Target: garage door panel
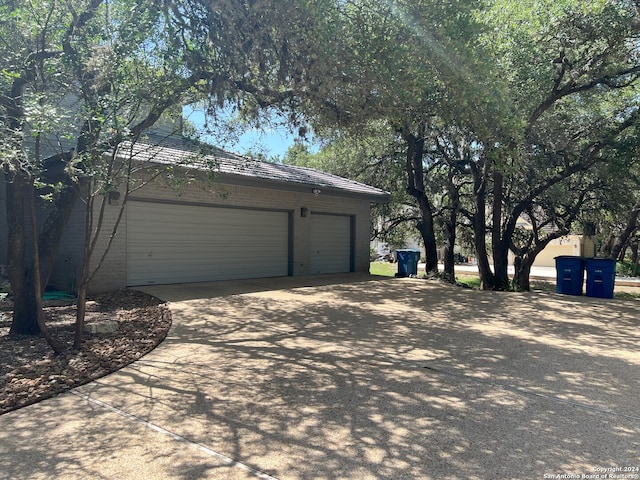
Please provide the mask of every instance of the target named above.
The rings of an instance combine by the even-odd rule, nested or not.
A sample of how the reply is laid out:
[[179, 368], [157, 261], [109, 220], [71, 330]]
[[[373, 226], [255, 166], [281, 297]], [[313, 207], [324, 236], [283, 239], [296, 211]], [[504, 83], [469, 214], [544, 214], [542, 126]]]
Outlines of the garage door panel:
[[287, 212], [253, 210], [140, 202], [131, 202], [128, 208], [127, 229], [127, 285], [135, 285], [194, 282], [228, 279], [253, 278], [289, 275], [289, 221]]
[[352, 263], [351, 217], [342, 215], [318, 214], [311, 214], [311, 248], [310, 269], [312, 274], [339, 273], [350, 272]]

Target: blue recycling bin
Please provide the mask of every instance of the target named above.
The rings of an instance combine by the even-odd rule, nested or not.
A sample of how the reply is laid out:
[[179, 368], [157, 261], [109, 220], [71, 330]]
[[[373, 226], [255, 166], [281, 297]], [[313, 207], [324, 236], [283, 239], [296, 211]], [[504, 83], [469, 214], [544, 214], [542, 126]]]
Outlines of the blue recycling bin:
[[614, 259], [600, 258], [590, 258], [585, 260], [585, 266], [587, 275], [586, 284], [586, 295], [590, 297], [607, 298], [613, 298], [615, 279], [616, 263]]
[[406, 277], [412, 275], [417, 275], [418, 264], [420, 257], [420, 251], [418, 250], [402, 249], [404, 250], [396, 250], [397, 259], [398, 265], [398, 271], [396, 276], [401, 277]]
[[556, 292], [561, 294], [574, 295], [581, 295], [584, 276], [584, 265], [583, 258], [578, 256], [560, 256], [555, 257], [556, 267]]

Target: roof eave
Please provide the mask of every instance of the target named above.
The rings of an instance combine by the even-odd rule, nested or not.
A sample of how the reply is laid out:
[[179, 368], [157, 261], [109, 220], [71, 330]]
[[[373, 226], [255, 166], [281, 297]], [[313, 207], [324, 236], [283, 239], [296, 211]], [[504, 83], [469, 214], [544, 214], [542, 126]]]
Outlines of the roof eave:
[[386, 204], [390, 202], [390, 193], [386, 192], [360, 192], [318, 184], [304, 183], [297, 182], [246, 176], [233, 174], [224, 172], [215, 172], [215, 178], [224, 184], [262, 188], [269, 188], [266, 186], [277, 187], [281, 190], [292, 191], [312, 194], [314, 189], [320, 190], [319, 195], [328, 195], [352, 198], [357, 198], [367, 200], [374, 203]]

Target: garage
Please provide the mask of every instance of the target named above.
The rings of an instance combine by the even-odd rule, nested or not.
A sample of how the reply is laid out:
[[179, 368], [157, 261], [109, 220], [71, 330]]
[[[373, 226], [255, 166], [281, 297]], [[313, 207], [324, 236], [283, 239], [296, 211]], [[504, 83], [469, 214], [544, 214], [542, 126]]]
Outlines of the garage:
[[[198, 157], [198, 163], [193, 164], [193, 151], [172, 145], [138, 145], [133, 153], [140, 168], [135, 175], [136, 188], [129, 194], [123, 191], [111, 191], [104, 211], [103, 226], [98, 246], [110, 245], [105, 257], [96, 254], [92, 262], [101, 264], [90, 284], [90, 291], [94, 293], [127, 287], [260, 278], [369, 271], [371, 212], [371, 205], [388, 202], [389, 194], [383, 190], [310, 168], [258, 161], [219, 151], [214, 155]], [[78, 278], [84, 243], [85, 208], [80, 204], [70, 217], [50, 281], [52, 288], [69, 288], [69, 279]], [[114, 225], [118, 225], [117, 234], [110, 236]], [[213, 176], [211, 171], [212, 163], [217, 166]], [[182, 178], [185, 182], [177, 184], [175, 178]]]
[[353, 238], [352, 217], [345, 215], [337, 215], [313, 213], [311, 217], [311, 226], [310, 230], [311, 238], [310, 272], [313, 274], [344, 273], [353, 271]]
[[127, 207], [126, 274], [126, 286], [198, 282], [218, 280], [285, 276], [290, 275], [290, 213], [285, 211], [219, 207], [186, 204], [131, 201]]

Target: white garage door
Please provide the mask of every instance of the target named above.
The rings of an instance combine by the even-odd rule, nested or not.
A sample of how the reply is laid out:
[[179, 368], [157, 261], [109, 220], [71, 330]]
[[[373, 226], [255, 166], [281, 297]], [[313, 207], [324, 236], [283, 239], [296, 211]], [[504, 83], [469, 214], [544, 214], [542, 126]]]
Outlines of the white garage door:
[[127, 208], [127, 285], [168, 284], [233, 279], [285, 276], [289, 274], [289, 216], [288, 212], [254, 210], [140, 202], [130, 202]]
[[311, 214], [311, 247], [310, 270], [312, 274], [339, 273], [350, 272], [352, 268], [352, 262], [351, 217], [347, 216], [320, 214]]

